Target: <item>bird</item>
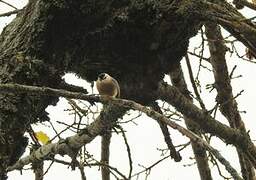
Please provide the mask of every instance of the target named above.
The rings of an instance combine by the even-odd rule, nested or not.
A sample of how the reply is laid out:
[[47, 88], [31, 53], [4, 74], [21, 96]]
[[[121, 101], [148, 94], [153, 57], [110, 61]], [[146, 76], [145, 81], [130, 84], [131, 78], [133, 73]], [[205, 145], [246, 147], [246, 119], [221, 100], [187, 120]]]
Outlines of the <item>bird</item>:
[[96, 82], [96, 86], [98, 91], [100, 95], [104, 95], [112, 97], [115, 97], [119, 98], [120, 96], [120, 88], [118, 83], [117, 80], [110, 76], [109, 74], [105, 73], [100, 73]]

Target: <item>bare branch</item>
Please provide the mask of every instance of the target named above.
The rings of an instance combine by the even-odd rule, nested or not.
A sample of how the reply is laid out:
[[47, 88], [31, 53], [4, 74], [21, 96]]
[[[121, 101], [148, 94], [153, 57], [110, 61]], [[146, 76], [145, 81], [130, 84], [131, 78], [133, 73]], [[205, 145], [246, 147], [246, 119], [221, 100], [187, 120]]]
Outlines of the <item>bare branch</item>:
[[194, 82], [195, 80], [193, 76], [193, 74], [191, 66], [188, 55], [185, 55], [185, 58], [189, 74], [191, 84], [192, 84], [193, 89], [196, 96], [196, 98], [198, 101], [202, 109], [206, 111], [206, 108], [200, 95], [196, 86], [195, 82]]
[[247, 0], [234, 0], [233, 3], [245, 6], [254, 10], [256, 10], [256, 5], [255, 4], [250, 2]]
[[[234, 145], [243, 149], [246, 149], [256, 156], [256, 148], [248, 138], [247, 134], [240, 133], [240, 132], [229, 127], [215, 120], [210, 116], [188, 101], [176, 88], [166, 84], [167, 83], [160, 83], [157, 94], [159, 98], [166, 101], [171, 104], [179, 111], [190, 117], [206, 132], [211, 133], [225, 140], [226, 143]], [[43, 95], [48, 96], [61, 96], [69, 98], [74, 98], [89, 101], [95, 102], [110, 103], [124, 107], [130, 108], [138, 110], [135, 102], [127, 100], [122, 99], [114, 99], [104, 96], [87, 95], [82, 93], [76, 93], [63, 90], [59, 90], [51, 88], [32, 86], [13, 84], [0, 84], [0, 91], [7, 91], [19, 93], [27, 93]], [[141, 111], [145, 113], [147, 111]]]
[[0, 17], [4, 17], [9, 16], [15, 14], [16, 14], [22, 10], [17, 9], [17, 10], [10, 11], [5, 13], [0, 14]]
[[28, 93], [41, 95], [54, 96], [59, 96], [69, 98], [79, 99], [95, 102], [100, 102], [100, 100], [99, 96], [89, 95], [82, 93], [68, 91], [61, 89], [55, 89], [47, 87], [43, 87], [31, 86], [15, 84], [0, 84], [0, 91], [12, 92], [21, 93]]
[[125, 143], [128, 155], [129, 163], [129, 169], [130, 167], [129, 172], [128, 179], [132, 179], [131, 178], [133, 168], [132, 164], [134, 163], [132, 161], [131, 150], [127, 139], [124, 129], [120, 126], [117, 127], [120, 129]]
[[87, 165], [90, 166], [104, 166], [112, 170], [118, 174], [119, 176], [123, 178], [123, 180], [128, 180], [130, 179], [126, 178], [127, 177], [116, 168], [106, 164], [98, 163], [91, 163]]
[[16, 10], [19, 9], [17, 8], [11, 4], [3, 0], [0, 0], [0, 2], [1, 2], [11, 7]]
[[[191, 143], [192, 149], [194, 153], [201, 179], [213, 180], [212, 179], [212, 178], [207, 155], [206, 150], [204, 147], [197, 143], [192, 141]], [[182, 94], [187, 97], [188, 100], [192, 103], [193, 103], [193, 99], [191, 98], [190, 93], [187, 87], [181, 66], [178, 66], [175, 70], [170, 73], [170, 76], [172, 84], [179, 89]], [[201, 137], [201, 133], [200, 129], [196, 123], [193, 120], [186, 116], [184, 116], [185, 123], [189, 130], [190, 130], [196, 134]], [[193, 85], [194, 91], [198, 93], [197, 98], [202, 99], [201, 98], [198, 91], [196, 85], [195, 87], [193, 73], [191, 68], [190, 63], [187, 57], [185, 57], [186, 59], [187, 64], [190, 76], [190, 80]], [[199, 102], [201, 101], [201, 106], [205, 111], [205, 107], [202, 100], [199, 100]]]
[[141, 174], [150, 170], [157, 165], [165, 160], [171, 156], [169, 155], [167, 156], [166, 156], [155, 162], [151, 165], [150, 166], [143, 169], [143, 170], [136, 173], [131, 176], [133, 177], [137, 176], [137, 177]]
[[[176, 149], [174, 145], [170, 136], [170, 134], [168, 128], [166, 124], [160, 121], [157, 121], [160, 127], [164, 137], [164, 139], [170, 152], [171, 159], [172, 158], [173, 158], [175, 162], [180, 162], [182, 158], [180, 154]], [[163, 114], [160, 107], [159, 106], [157, 102], [153, 102], [152, 104], [151, 102], [151, 106], [153, 110], [161, 114]]]
[[160, 98], [161, 99], [171, 104], [179, 111], [185, 115], [189, 117], [200, 126], [201, 129], [205, 132], [211, 133], [213, 135], [217, 136], [222, 139], [228, 144], [233, 144], [244, 151], [255, 167], [256, 167], [256, 162], [254, 156], [255, 158], [256, 153], [256, 149], [254, 145], [249, 138], [247, 133], [241, 132], [238, 130], [233, 129], [215, 120], [209, 115], [206, 113], [201, 111], [201, 110], [191, 103], [184, 97], [181, 94], [178, 90], [166, 84], [164, 84], [159, 87], [158, 93]]
[[[67, 154], [72, 157], [74, 156], [74, 150], [78, 150], [80, 148], [85, 144], [90, 142], [98, 135], [99, 135], [106, 126], [103, 118], [99, 118], [92, 123], [86, 128], [77, 134], [55, 143], [48, 144], [41, 147], [30, 155], [22, 158], [18, 161], [12, 166], [8, 167], [8, 171], [21, 168], [25, 165], [35, 161], [44, 159], [46, 157], [51, 154], [60, 154], [62, 155]], [[182, 134], [186, 136], [195, 142], [200, 144], [215, 155], [218, 160], [223, 164], [231, 175], [236, 179], [241, 179], [236, 171], [219, 153], [206, 142], [201, 138], [192, 132], [186, 129], [162, 115], [155, 111], [139, 104], [133, 101], [108, 97], [103, 96], [99, 97], [84, 95], [77, 93], [78, 98], [82, 99], [82, 97], [87, 100], [92, 99], [100, 101], [104, 103], [112, 104], [121, 107], [130, 108], [141, 111], [148, 115], [150, 117], [157, 120], [165, 123], [172, 128], [178, 130]], [[104, 111], [101, 114], [105, 112], [104, 117], [112, 113], [117, 113], [122, 114], [126, 111], [120, 111], [120, 108], [115, 108], [115, 106], [109, 106], [111, 107]], [[42, 88], [40, 92], [46, 92], [42, 90], [47, 89], [51, 92], [58, 92], [64, 96], [65, 94], [69, 96], [74, 96], [75, 93], [67, 92], [59, 92], [61, 90], [56, 90], [52, 91], [48, 88]], [[244, 140], [244, 136], [240, 136], [240, 134], [236, 134], [239, 132], [232, 132], [231, 129], [227, 136], [232, 136], [236, 135]], [[175, 95], [178, 98], [179, 104], [183, 97], [177, 90]], [[24, 90], [21, 85], [15, 85], [16, 89], [15, 90], [19, 89]], [[0, 86], [2, 90], [4, 86], [10, 88], [10, 86], [5, 84]], [[169, 89], [171, 93], [168, 97], [172, 96], [175, 91], [171, 92], [172, 89]], [[29, 86], [25, 86], [25, 89], [29, 91]], [[32, 91], [36, 90], [32, 86]], [[198, 117], [200, 121], [205, 121]], [[166, 88], [166, 85], [160, 89]], [[35, 88], [39, 90], [41, 88], [37, 87]], [[107, 112], [105, 111], [114, 111], [112, 112]], [[112, 118], [110, 116], [106, 118]], [[205, 116], [202, 118], [206, 118]]]

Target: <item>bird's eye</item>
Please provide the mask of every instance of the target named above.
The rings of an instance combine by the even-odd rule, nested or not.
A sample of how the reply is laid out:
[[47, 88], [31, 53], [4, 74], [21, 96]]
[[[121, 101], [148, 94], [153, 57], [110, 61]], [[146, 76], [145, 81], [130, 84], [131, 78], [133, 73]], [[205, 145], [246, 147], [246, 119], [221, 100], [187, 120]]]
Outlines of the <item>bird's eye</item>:
[[102, 73], [98, 76], [100, 80], [102, 80], [106, 79], [106, 75], [103, 73]]

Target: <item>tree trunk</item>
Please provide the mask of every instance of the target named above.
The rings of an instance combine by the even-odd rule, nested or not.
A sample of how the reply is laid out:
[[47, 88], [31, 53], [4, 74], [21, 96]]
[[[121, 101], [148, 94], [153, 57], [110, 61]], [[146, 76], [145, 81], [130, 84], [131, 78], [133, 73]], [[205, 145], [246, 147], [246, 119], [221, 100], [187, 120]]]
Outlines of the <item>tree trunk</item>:
[[[207, 5], [205, 1], [170, 0], [166, 1], [152, 1], [146, 0], [142, 2], [131, 0], [112, 1], [104, 0], [100, 1], [88, 0], [51, 1], [41, 0], [28, 1], [30, 2], [4, 30], [0, 37], [0, 60], [1, 64], [0, 77], [0, 83], [15, 83], [62, 88], [63, 83], [61, 78], [65, 72], [72, 72], [89, 81], [93, 81], [100, 72], [108, 72], [120, 82], [122, 97], [134, 100], [144, 104], [152, 102], [157, 98], [156, 94], [158, 83], [169, 70], [174, 68], [186, 52], [190, 38], [196, 34], [206, 11], [203, 7]], [[53, 97], [25, 94], [18, 95], [13, 93], [0, 93], [0, 131], [1, 135], [0, 148], [0, 178], [4, 180], [6, 175], [5, 168], [16, 161], [22, 154], [27, 144], [27, 138], [23, 136], [29, 124], [49, 120], [45, 109], [49, 104], [54, 105], [58, 99]], [[245, 25], [243, 21], [238, 28]], [[229, 24], [228, 28], [233, 27]]]

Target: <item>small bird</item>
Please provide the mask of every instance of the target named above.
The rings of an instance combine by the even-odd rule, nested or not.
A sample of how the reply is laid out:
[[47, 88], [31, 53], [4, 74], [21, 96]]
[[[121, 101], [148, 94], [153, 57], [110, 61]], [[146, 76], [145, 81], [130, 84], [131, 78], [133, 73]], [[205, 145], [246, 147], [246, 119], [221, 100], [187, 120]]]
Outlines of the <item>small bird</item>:
[[113, 97], [120, 97], [120, 88], [118, 82], [112, 77], [106, 73], [102, 73], [98, 75], [98, 78], [96, 82], [96, 86], [98, 91], [100, 95], [105, 95]]

